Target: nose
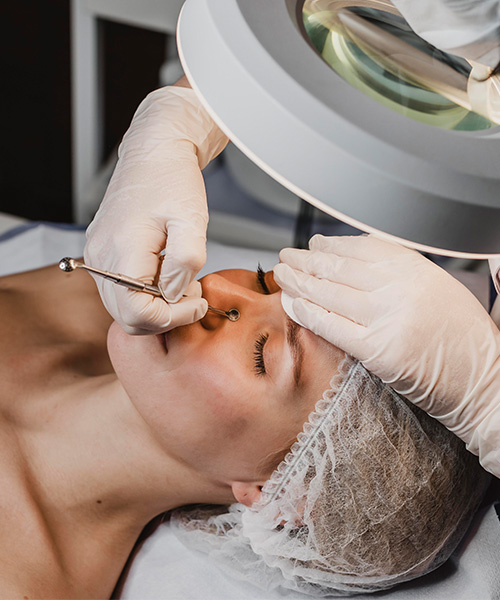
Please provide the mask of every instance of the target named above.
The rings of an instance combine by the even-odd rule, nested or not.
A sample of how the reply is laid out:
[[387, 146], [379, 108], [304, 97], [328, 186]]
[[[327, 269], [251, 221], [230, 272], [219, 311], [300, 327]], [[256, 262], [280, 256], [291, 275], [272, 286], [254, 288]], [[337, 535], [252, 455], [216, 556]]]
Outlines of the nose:
[[[266, 310], [264, 304], [270, 297], [257, 292], [216, 273], [205, 276], [200, 280], [202, 287], [202, 294], [210, 306], [227, 311], [235, 309], [240, 313], [240, 321], [245, 321], [249, 318], [255, 318], [256, 315], [262, 315]], [[237, 323], [233, 323], [225, 317], [208, 311], [204, 318], [201, 321], [202, 326], [208, 329], [212, 329], [227, 325], [233, 326]]]

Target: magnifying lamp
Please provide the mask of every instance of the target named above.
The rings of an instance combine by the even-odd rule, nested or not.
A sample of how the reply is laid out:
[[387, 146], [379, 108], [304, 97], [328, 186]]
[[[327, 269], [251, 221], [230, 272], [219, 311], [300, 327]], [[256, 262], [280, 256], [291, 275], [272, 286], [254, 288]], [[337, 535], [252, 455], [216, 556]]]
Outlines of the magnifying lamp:
[[179, 52], [186, 75], [210, 114], [235, 145], [278, 182], [319, 209], [366, 232], [376, 232], [411, 247], [443, 255], [482, 258], [500, 253], [500, 127], [486, 116], [472, 112], [467, 96], [467, 79], [471, 68], [465, 60], [440, 52], [415, 35], [389, 0], [186, 0], [177, 28]]

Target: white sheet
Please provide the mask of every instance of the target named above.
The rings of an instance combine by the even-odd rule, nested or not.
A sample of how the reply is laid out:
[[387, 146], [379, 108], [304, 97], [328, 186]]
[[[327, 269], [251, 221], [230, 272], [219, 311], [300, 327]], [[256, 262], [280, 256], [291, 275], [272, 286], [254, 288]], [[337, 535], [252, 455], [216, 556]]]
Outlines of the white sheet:
[[120, 599], [125, 600], [275, 600], [285, 598], [292, 600], [305, 600], [303, 594], [281, 592], [266, 593], [245, 582], [237, 581], [227, 576], [210, 562], [206, 555], [200, 552], [190, 550], [179, 541], [166, 523], [161, 525], [152, 536], [147, 539], [133, 560], [132, 566], [129, 572]]
[[[285, 591], [265, 592], [247, 583], [232, 580], [210, 562], [204, 554], [186, 548], [176, 537], [165, 522], [145, 542], [133, 561], [120, 598], [124, 600], [281, 600], [285, 598], [292, 600], [311, 600], [311, 596]], [[351, 598], [367, 600], [372, 597], [394, 600], [496, 600], [500, 597], [500, 571], [498, 567], [500, 554], [500, 524], [493, 505], [486, 512], [477, 517], [468, 540], [460, 545], [459, 549], [445, 565], [433, 573], [388, 592], [371, 595], [356, 595]]]

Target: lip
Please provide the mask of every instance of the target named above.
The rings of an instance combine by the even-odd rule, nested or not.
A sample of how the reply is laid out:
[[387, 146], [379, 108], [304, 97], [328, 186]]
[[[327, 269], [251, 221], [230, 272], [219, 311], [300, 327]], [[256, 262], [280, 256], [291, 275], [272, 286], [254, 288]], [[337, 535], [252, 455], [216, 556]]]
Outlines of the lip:
[[165, 333], [161, 334], [160, 334], [156, 336], [159, 341], [167, 354], [168, 354], [168, 339], [166, 331]]

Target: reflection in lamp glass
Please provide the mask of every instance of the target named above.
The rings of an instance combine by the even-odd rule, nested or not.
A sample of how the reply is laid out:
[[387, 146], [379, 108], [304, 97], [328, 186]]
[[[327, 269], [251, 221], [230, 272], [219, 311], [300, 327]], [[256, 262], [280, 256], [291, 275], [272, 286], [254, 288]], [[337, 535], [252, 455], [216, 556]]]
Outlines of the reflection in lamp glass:
[[393, 6], [386, 0], [361, 0], [357, 2], [348, 0], [305, 0], [302, 12], [305, 29], [314, 47], [330, 67], [353, 86], [379, 102], [403, 115], [424, 123], [446, 129], [465, 131], [486, 130], [496, 125], [488, 119], [469, 110], [467, 95], [467, 81], [471, 68], [464, 59], [444, 53], [429, 44], [415, 34]]

